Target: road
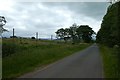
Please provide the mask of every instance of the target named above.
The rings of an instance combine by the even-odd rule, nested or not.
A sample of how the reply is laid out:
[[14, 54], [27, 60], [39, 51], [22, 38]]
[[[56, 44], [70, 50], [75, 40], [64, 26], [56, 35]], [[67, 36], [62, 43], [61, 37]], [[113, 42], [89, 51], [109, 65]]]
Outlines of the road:
[[103, 78], [103, 69], [102, 60], [100, 55], [98, 46], [95, 44], [93, 44], [93, 45], [89, 47], [82, 51], [76, 53], [65, 58], [54, 63], [49, 65], [46, 67], [44, 67], [44, 68], [31, 73], [26, 74], [20, 77], [21, 78]]

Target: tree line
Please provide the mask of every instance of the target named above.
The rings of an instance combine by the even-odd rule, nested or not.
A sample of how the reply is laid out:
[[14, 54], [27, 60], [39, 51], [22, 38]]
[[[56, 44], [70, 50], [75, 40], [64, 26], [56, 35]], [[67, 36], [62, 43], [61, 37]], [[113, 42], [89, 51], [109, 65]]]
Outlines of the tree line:
[[62, 28], [59, 29], [55, 32], [57, 36], [57, 39], [64, 40], [66, 42], [69, 40], [71, 40], [73, 43], [80, 42], [90, 43], [92, 40], [92, 35], [96, 33], [92, 30], [92, 28], [88, 26], [90, 25], [77, 25], [75, 22], [73, 25], [68, 28], [64, 28], [66, 29]]
[[[68, 28], [62, 29], [64, 28], [59, 29], [55, 32], [57, 36], [57, 39], [64, 40], [66, 42], [69, 40], [73, 42], [73, 43], [80, 42], [90, 43], [93, 39], [92, 40], [92, 35], [96, 33], [92, 30], [92, 28], [88, 26], [90, 25], [77, 25], [75, 22], [73, 25]], [[3, 33], [4, 31], [8, 31], [2, 27], [6, 24], [7, 20], [6, 22], [5, 17], [1, 16], [0, 17], [0, 24], [1, 22], [0, 26], [1, 28], [0, 32]], [[13, 37], [15, 37], [14, 35]]]
[[116, 2], [118, 3], [113, 4], [108, 7], [106, 15], [103, 17], [103, 22], [102, 20], [101, 28], [98, 32], [97, 37], [97, 42], [108, 46], [110, 47], [114, 47], [112, 46], [116, 45], [120, 46], [120, 2]]
[[[118, 78], [119, 80], [120, 78], [120, 62], [119, 64], [120, 60], [120, 1], [118, 2], [117, 2], [113, 4], [112, 4], [108, 7], [106, 15], [103, 17], [103, 20], [101, 25], [101, 29], [98, 31], [96, 39], [97, 37], [97, 40], [96, 41], [101, 44], [106, 46], [113, 50], [111, 57], [111, 60], [113, 57], [113, 61], [115, 57], [116, 58], [117, 66], [115, 69], [117, 70], [115, 70], [115, 74]], [[113, 70], [116, 65], [115, 63], [113, 66]], [[108, 54], [110, 53], [105, 53]]]

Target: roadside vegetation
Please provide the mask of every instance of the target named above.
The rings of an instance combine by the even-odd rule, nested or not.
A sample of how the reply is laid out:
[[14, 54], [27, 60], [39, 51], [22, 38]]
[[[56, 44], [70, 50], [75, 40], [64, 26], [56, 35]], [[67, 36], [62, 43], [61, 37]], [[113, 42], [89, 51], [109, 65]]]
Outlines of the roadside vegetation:
[[119, 78], [120, 80], [120, 62], [119, 64], [120, 60], [120, 1], [117, 1], [117, 2], [110, 5], [109, 6], [107, 9], [107, 12], [103, 18], [102, 22], [101, 27], [97, 34], [97, 38], [96, 36], [97, 39], [96, 42], [103, 46], [100, 46], [101, 53], [103, 57], [104, 66], [104, 70], [105, 78]]
[[0, 44], [2, 44], [2, 39], [0, 39]]
[[2, 77], [2, 58], [0, 56], [0, 80]]
[[118, 63], [119, 65], [118, 56], [118, 49], [116, 47], [112, 48], [110, 48], [106, 46], [101, 45], [100, 48], [100, 50], [103, 60], [104, 73], [104, 77], [107, 78], [119, 78], [119, 66]]
[[[2, 59], [0, 55], [0, 80], [2, 77]], [[0, 54], [1, 54], [1, 53], [0, 52]]]
[[[3, 66], [2, 64], [3, 68], [3, 72], [2, 74], [3, 78], [14, 78], [26, 73], [34, 70], [38, 67], [42, 67], [47, 65], [58, 60], [63, 58], [74, 53], [83, 49], [89, 46], [90, 46], [90, 44], [82, 43], [78, 44], [74, 44], [62, 42], [50, 41], [38, 40], [38, 41], [31, 39], [14, 39], [14, 43], [12, 39], [3, 39], [3, 62], [2, 60]], [[15, 54], [12, 54], [13, 53]], [[7, 55], [4, 55], [5, 54]]]
[[[59, 29], [55, 32], [56, 34], [57, 39], [56, 40], [52, 40], [52, 34], [51, 36], [51, 40], [39, 40], [38, 35], [38, 31], [36, 34], [36, 38], [34, 37], [29, 38], [31, 39], [26, 39], [23, 37], [18, 37], [14, 32], [15, 29], [13, 29], [13, 36], [10, 36], [10, 38], [3, 38], [2, 43], [2, 64], [3, 62], [2, 67], [2, 77], [5, 78], [14, 78], [26, 73], [32, 71], [38, 67], [42, 67], [47, 65], [53, 62], [65, 57], [83, 49], [91, 45], [89, 44], [95, 41], [93, 40], [92, 36], [93, 34], [96, 35], [96, 34], [89, 25], [78, 25], [74, 23], [73, 25], [68, 28], [62, 29], [64, 28]], [[4, 16], [0, 16], [0, 22], [3, 24], [0, 24], [1, 29], [0, 31], [1, 34], [6, 31], [9, 31], [3, 28], [3, 27], [6, 23], [5, 17]], [[2, 23], [3, 21], [5, 23]], [[1, 36], [2, 38], [2, 35]]]

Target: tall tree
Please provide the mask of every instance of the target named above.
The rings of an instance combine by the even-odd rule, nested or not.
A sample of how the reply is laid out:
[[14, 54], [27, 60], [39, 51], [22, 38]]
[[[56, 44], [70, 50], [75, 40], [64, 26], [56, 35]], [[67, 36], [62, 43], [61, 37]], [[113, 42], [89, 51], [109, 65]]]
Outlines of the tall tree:
[[81, 40], [85, 42], [90, 42], [92, 39], [92, 35], [96, 33], [92, 30], [93, 29], [88, 26], [89, 25], [84, 25], [78, 26], [78, 25], [74, 23], [71, 27], [70, 25], [70, 28], [66, 28], [64, 29], [62, 28], [56, 31], [58, 32], [56, 32], [57, 36], [61, 39], [65, 39], [63, 40], [68, 41], [66, 40], [71, 38], [74, 43], [76, 42], [80, 42]]
[[120, 2], [116, 2], [114, 5], [113, 3], [110, 7], [109, 6], [106, 14], [103, 18], [103, 22], [102, 20], [101, 28], [98, 33], [97, 36], [97, 42], [104, 44], [110, 47], [114, 46], [115, 45], [120, 45], [120, 38], [119, 40], [120, 33], [119, 35], [120, 29], [119, 25], [120, 17], [120, 13], [119, 15], [120, 11], [119, 9], [120, 3]]
[[70, 29], [69, 34], [70, 34], [73, 41], [74, 42], [78, 41], [77, 40], [77, 36], [76, 33], [77, 27], [78, 27], [76, 23], [74, 23], [71, 27], [70, 25]]
[[88, 43], [89, 42], [92, 40], [92, 34], [96, 33], [92, 30], [92, 28], [87, 25], [82, 25], [78, 27], [76, 31], [79, 39], [82, 39], [83, 41]]
[[65, 34], [65, 37], [70, 37], [70, 29], [69, 28], [65, 28], [64, 30]]
[[4, 16], [0, 16], [0, 36], [2, 36], [2, 33], [6, 31], [9, 31], [3, 28], [3, 27], [6, 23], [7, 22]]
[[61, 29], [58, 29], [57, 32], [55, 32], [58, 38], [63, 39], [64, 39], [65, 35], [65, 31], [62, 27]]

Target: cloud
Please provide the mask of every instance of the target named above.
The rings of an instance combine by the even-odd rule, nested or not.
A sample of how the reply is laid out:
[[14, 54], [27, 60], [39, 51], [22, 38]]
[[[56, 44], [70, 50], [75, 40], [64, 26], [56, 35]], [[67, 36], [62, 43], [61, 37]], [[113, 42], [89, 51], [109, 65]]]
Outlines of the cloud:
[[[101, 21], [103, 16], [104, 16], [106, 9], [106, 3], [93, 3], [75, 2], [65, 2], [67, 3], [61, 2], [12, 2], [14, 3], [9, 3], [8, 8], [3, 8], [3, 10], [0, 6], [0, 15], [2, 15], [6, 17], [7, 23], [5, 27], [5, 29], [6, 27], [9, 31], [10, 32], [2, 34], [5, 36], [12, 35], [12, 30], [14, 27], [16, 32], [16, 36], [21, 36], [30, 37], [35, 36], [35, 33], [38, 32], [40, 38], [47, 38], [54, 34], [55, 37], [55, 32], [60, 28], [66, 28], [70, 26], [74, 23], [76, 23], [80, 25], [85, 24], [85, 25], [87, 24], [91, 26], [96, 32], [99, 30]], [[8, 2], [6, 5], [7, 6]]]
[[11, 1], [24, 2], [108, 2], [110, 0], [3, 0], [6, 1]]
[[108, 3], [104, 2], [72, 2], [62, 3], [58, 2], [60, 3], [56, 2], [52, 3], [46, 2], [44, 3], [42, 3], [48, 6], [57, 7], [64, 7], [77, 14], [78, 15], [83, 15], [94, 18], [94, 19], [101, 20], [103, 15], [104, 15], [106, 11], [106, 7], [108, 6]]

